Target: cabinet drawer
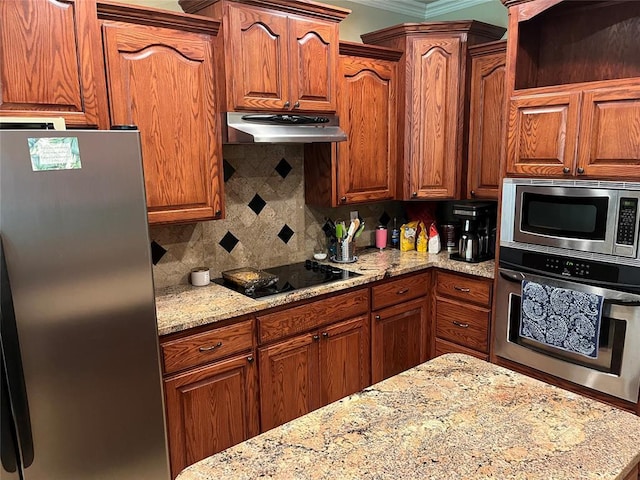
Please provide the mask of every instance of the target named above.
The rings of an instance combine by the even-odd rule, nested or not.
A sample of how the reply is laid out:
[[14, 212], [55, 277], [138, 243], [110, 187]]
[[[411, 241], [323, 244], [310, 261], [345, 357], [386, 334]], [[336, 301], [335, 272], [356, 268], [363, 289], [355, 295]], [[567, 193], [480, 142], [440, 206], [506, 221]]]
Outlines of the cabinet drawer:
[[454, 297], [462, 300], [466, 302], [472, 302], [480, 304], [484, 306], [490, 307], [491, 303], [491, 298], [492, 282], [481, 278], [472, 278], [446, 272], [438, 271], [436, 275], [436, 294]]
[[369, 293], [367, 288], [352, 292], [336, 295], [329, 298], [317, 301], [269, 314], [258, 316], [258, 335], [259, 343], [264, 343], [295, 334], [311, 330], [323, 325], [367, 313], [369, 304]]
[[199, 365], [237, 353], [251, 349], [253, 345], [252, 320], [247, 320], [233, 325], [216, 328], [209, 331], [163, 343], [161, 348], [164, 366], [164, 373], [167, 374]]
[[461, 353], [473, 356], [489, 362], [489, 356], [480, 352], [440, 339], [436, 339], [435, 344], [435, 357], [445, 354], [452, 353]]
[[456, 301], [440, 298], [436, 298], [436, 337], [438, 337], [484, 353], [488, 353], [488, 335], [490, 316], [490, 310], [460, 303]]
[[372, 287], [372, 292], [373, 302], [372, 309], [375, 310], [402, 302], [428, 294], [429, 280], [429, 272], [411, 276]]

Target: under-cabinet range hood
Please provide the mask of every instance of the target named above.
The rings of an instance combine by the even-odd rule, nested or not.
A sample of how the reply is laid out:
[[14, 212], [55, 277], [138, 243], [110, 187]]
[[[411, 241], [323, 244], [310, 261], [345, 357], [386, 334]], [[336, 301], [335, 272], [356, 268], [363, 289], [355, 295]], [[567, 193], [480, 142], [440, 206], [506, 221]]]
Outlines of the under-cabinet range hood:
[[318, 116], [291, 114], [247, 113], [227, 112], [225, 118], [227, 127], [224, 131], [223, 142], [228, 144], [247, 143], [304, 143], [327, 142], [339, 142], [344, 141], [348, 138], [339, 125], [339, 119], [336, 115]]

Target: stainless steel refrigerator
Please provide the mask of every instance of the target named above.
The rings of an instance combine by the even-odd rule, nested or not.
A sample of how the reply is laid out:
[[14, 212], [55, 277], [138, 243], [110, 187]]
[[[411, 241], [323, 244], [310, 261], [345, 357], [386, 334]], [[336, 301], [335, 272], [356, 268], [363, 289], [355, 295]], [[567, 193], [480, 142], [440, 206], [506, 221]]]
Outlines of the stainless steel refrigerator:
[[135, 131], [92, 131], [0, 130], [0, 231], [2, 386], [1, 397], [1, 480], [119, 480], [170, 479], [169, 473], [155, 308], [139, 134]]

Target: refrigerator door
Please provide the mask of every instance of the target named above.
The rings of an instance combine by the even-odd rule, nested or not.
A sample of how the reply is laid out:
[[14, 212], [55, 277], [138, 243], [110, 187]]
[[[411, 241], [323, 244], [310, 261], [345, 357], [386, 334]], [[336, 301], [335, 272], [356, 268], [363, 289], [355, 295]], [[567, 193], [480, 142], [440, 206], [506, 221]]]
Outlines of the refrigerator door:
[[18, 342], [32, 434], [33, 460], [23, 471], [25, 480], [90, 480], [169, 479], [169, 473], [153, 287], [139, 136], [139, 132], [81, 131], [0, 131], [0, 230], [12, 296], [18, 338], [2, 338], [2, 343]]

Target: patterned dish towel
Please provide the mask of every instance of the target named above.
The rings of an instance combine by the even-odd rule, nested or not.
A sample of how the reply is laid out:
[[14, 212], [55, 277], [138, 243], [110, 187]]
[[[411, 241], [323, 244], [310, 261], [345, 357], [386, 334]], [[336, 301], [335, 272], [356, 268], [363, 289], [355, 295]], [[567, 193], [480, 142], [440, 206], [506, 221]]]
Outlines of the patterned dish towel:
[[603, 297], [599, 295], [586, 293], [568, 289], [554, 287], [525, 280], [522, 282], [520, 335], [552, 347], [579, 354], [592, 358], [597, 358], [599, 345], [599, 335], [603, 302]]

